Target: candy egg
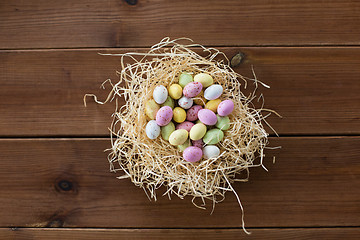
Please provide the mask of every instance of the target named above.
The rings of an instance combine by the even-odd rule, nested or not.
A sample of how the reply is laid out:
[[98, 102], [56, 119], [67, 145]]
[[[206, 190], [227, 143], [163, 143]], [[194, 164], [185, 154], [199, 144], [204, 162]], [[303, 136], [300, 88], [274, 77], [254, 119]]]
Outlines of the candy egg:
[[183, 152], [187, 147], [191, 146], [190, 141], [189, 139], [185, 141], [186, 142], [182, 144], [177, 146], [178, 150], [181, 152]]
[[217, 122], [215, 126], [221, 130], [228, 130], [230, 127], [230, 120], [228, 116], [220, 117], [222, 116], [217, 115]]
[[200, 148], [192, 146], [188, 147], [183, 151], [183, 157], [186, 161], [191, 162], [195, 162], [199, 161], [202, 157], [202, 150]]
[[203, 148], [204, 143], [202, 139], [198, 139], [200, 140], [194, 140], [192, 141], [192, 145], [201, 149]]
[[198, 105], [194, 105], [196, 106], [192, 106], [187, 112], [187, 117], [185, 118], [189, 121], [196, 121], [198, 118], [198, 113], [202, 108], [203, 110], [202, 106]]
[[156, 123], [160, 126], [164, 126], [168, 124], [171, 120], [173, 117], [173, 113], [172, 109], [168, 106], [165, 106], [160, 108], [156, 115]]
[[201, 83], [197, 82], [190, 82], [184, 87], [183, 92], [184, 96], [189, 97], [187, 98], [192, 98], [198, 95], [201, 91], [203, 87]]
[[171, 145], [179, 145], [184, 144], [188, 137], [188, 131], [184, 129], [178, 129], [171, 133], [171, 135], [169, 137], [169, 141]]
[[203, 154], [205, 159], [214, 158], [218, 157], [220, 154], [220, 150], [217, 146], [213, 145], [208, 145], [203, 148]]
[[178, 100], [178, 102], [179, 106], [183, 108], [184, 109], [189, 109], [193, 104], [193, 100], [190, 98], [184, 96], [182, 97]]
[[234, 108], [234, 104], [232, 100], [226, 100], [222, 101], [219, 105], [217, 109], [218, 114], [221, 116], [226, 116], [230, 114], [233, 110]]
[[222, 140], [224, 136], [224, 133], [219, 129], [210, 129], [205, 135], [203, 139], [204, 143], [207, 144], [216, 144]]
[[205, 133], [206, 135], [207, 128], [203, 123], [200, 123], [196, 124], [191, 128], [190, 133], [190, 139], [193, 140], [198, 140], [204, 137]]
[[169, 139], [169, 135], [170, 137], [171, 133], [175, 131], [175, 127], [174, 123], [170, 121], [166, 126], [161, 127], [161, 135], [163, 139], [168, 141]]
[[217, 121], [217, 117], [216, 117], [215, 113], [208, 109], [201, 109], [198, 113], [198, 117], [200, 121], [206, 125], [212, 126], [210, 125], [215, 125]]
[[198, 105], [204, 106], [207, 101], [204, 97], [204, 91], [202, 90], [194, 99], [193, 97], [193, 102]]
[[145, 111], [146, 117], [147, 115], [149, 119], [154, 120], [156, 118], [156, 114], [157, 112], [160, 108], [158, 104], [152, 99], [148, 100], [145, 104]]
[[168, 106], [173, 109], [175, 104], [174, 105], [174, 101], [169, 95], [166, 100], [163, 104], [160, 105], [163, 106]]
[[193, 78], [192, 75], [191, 75], [188, 73], [182, 73], [179, 77], [179, 84], [183, 89], [188, 83], [193, 82]]
[[221, 85], [217, 84], [209, 86], [205, 91], [204, 94], [205, 99], [209, 100], [213, 100], [219, 98], [223, 92], [223, 87]]
[[177, 129], [184, 129], [188, 131], [189, 133], [191, 129], [195, 124], [191, 122], [187, 121], [186, 121], [184, 122], [183, 122], [177, 125], [176, 128]]
[[184, 109], [179, 107], [175, 107], [177, 108], [174, 108], [173, 113], [173, 118], [175, 122], [180, 123], [184, 122], [186, 118], [186, 113]]
[[166, 100], [168, 96], [168, 92], [166, 88], [162, 85], [160, 85], [156, 87], [153, 92], [153, 97], [156, 103], [161, 104], [163, 104]]
[[160, 134], [160, 128], [157, 124], [155, 120], [150, 120], [147, 124], [145, 129], [147, 137], [151, 139], [156, 139]]
[[210, 110], [214, 112], [215, 113], [217, 112], [217, 108], [218, 106], [221, 102], [221, 100], [219, 99], [213, 99], [215, 100], [211, 100], [206, 103], [205, 108]]
[[172, 84], [169, 88], [169, 94], [171, 97], [172, 98], [176, 100], [180, 98], [182, 95], [182, 91], [183, 91], [182, 87], [178, 84]]
[[203, 73], [199, 73], [194, 76], [194, 81], [196, 82], [200, 82], [203, 86], [205, 88], [213, 84], [213, 79], [209, 74]]

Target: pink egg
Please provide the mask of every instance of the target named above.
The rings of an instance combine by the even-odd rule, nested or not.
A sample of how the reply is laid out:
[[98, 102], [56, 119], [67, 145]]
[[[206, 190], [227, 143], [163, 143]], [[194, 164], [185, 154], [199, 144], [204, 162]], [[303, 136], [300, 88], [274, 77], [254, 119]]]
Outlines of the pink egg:
[[176, 130], [179, 129], [184, 129], [188, 131], [189, 133], [190, 131], [190, 130], [194, 125], [194, 123], [188, 121], [184, 121], [186, 122], [183, 122], [179, 124], [176, 126]]
[[166, 106], [162, 106], [158, 111], [156, 115], [156, 123], [160, 126], [164, 126], [168, 124], [171, 120], [173, 116], [173, 112], [171, 108], [172, 107]]
[[192, 98], [198, 95], [201, 91], [203, 87], [201, 83], [199, 82], [190, 82], [184, 87], [183, 92], [184, 96], [189, 97], [187, 98]]
[[230, 114], [233, 110], [234, 108], [234, 104], [232, 100], [225, 100], [221, 102], [218, 106], [217, 111], [220, 116], [226, 116]]
[[203, 107], [199, 105], [194, 105], [196, 106], [192, 106], [187, 112], [187, 118], [185, 118], [189, 121], [196, 121], [198, 118], [198, 113], [202, 108], [203, 110]]
[[198, 117], [200, 121], [204, 124], [209, 126], [214, 125], [216, 124], [217, 120], [216, 114], [212, 111], [208, 109], [201, 109], [198, 113]]
[[192, 146], [198, 147], [198, 148], [202, 149], [204, 144], [203, 140], [201, 139], [197, 140], [192, 140]]
[[202, 157], [202, 150], [200, 148], [192, 146], [188, 147], [183, 151], [183, 157], [186, 161], [191, 162], [195, 162], [199, 161]]

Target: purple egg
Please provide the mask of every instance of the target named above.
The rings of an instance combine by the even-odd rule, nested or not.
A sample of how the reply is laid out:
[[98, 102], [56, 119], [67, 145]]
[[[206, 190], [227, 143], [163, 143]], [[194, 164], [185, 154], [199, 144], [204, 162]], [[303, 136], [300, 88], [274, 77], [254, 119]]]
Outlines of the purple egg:
[[209, 126], [214, 125], [216, 124], [217, 120], [216, 114], [212, 111], [208, 109], [201, 109], [198, 113], [198, 117], [200, 121], [204, 124]]
[[176, 130], [180, 129], [184, 129], [188, 131], [189, 133], [190, 131], [190, 130], [194, 125], [194, 123], [188, 121], [184, 121], [186, 122], [183, 122], [179, 124], [176, 126]]
[[168, 124], [171, 120], [173, 116], [173, 112], [170, 106], [164, 106], [160, 108], [156, 114], [156, 123], [160, 126], [164, 126]]
[[197, 140], [192, 140], [192, 146], [198, 147], [198, 148], [202, 149], [204, 144], [203, 140], [201, 139]]
[[199, 82], [190, 82], [184, 87], [183, 92], [184, 96], [189, 97], [187, 98], [192, 98], [198, 95], [201, 91], [203, 87], [201, 83]]
[[193, 146], [189, 146], [191, 147], [187, 147], [183, 152], [183, 157], [186, 161], [191, 162], [195, 162], [199, 161], [202, 157], [202, 150], [200, 148]]
[[202, 108], [203, 110], [203, 107], [199, 105], [195, 105], [191, 107], [187, 112], [187, 118], [185, 118], [189, 121], [196, 121], [198, 118], [198, 113]]
[[218, 105], [217, 112], [220, 116], [226, 116], [230, 114], [233, 110], [234, 108], [234, 104], [232, 100], [225, 100], [223, 101]]

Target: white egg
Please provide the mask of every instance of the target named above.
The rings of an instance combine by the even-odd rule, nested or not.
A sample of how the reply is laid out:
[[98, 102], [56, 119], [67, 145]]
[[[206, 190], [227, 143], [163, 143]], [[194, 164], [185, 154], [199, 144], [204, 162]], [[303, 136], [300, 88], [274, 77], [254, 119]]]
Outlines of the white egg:
[[208, 145], [203, 148], [203, 155], [205, 159], [214, 158], [218, 157], [220, 154], [220, 150], [217, 146], [213, 145]]
[[168, 92], [166, 88], [162, 85], [160, 85], [156, 87], [153, 92], [153, 97], [156, 103], [161, 104], [163, 104], [166, 100], [168, 96]]
[[217, 84], [213, 85], [212, 85], [207, 88], [204, 93], [204, 98], [208, 100], [213, 100], [219, 98], [223, 92], [223, 87], [221, 85]]
[[156, 139], [160, 134], [160, 126], [158, 126], [155, 120], [152, 120], [148, 122], [146, 126], [146, 134], [148, 138], [152, 139]]
[[178, 102], [179, 106], [184, 109], [188, 109], [192, 107], [193, 103], [193, 102], [192, 98], [188, 98], [184, 96], [182, 97], [178, 100]]

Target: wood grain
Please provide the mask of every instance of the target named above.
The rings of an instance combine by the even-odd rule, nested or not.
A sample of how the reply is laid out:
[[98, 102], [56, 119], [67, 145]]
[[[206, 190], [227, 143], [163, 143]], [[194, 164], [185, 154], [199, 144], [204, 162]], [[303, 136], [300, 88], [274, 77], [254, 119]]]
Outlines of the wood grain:
[[360, 45], [360, 14], [360, 2], [351, 0], [323, 1], [300, 0], [290, 1], [283, 0], [279, 1], [263, 0], [243, 1], [233, 0], [220, 1], [212, 0], [200, 1], [180, 0], [176, 1], [156, 0], [139, 0], [137, 5], [131, 6], [124, 1], [116, 0], [110, 0], [105, 2], [93, 0], [60, 1], [32, 0], [25, 3], [21, 0], [10, 1], [0, 0], [0, 49], [31, 48], [66, 48], [89, 47], [130, 47], [149, 46], [154, 44], [167, 35], [172, 38], [181, 37], [189, 37], [200, 43], [207, 45], [229, 46], [240, 45], [308, 45], [312, 44], [323, 45], [333, 44], [340, 45]]
[[244, 234], [241, 229], [61, 229], [57, 228], [53, 229], [22, 228], [10, 229], [1, 228], [0, 231], [0, 239], [14, 239], [18, 240], [29, 239], [45, 240], [58, 239], [87, 240], [96, 240], [100, 239], [104, 240], [127, 239], [131, 240], [142, 239], [149, 239], [163, 240], [174, 239], [193, 240], [202, 239], [216, 240], [220, 239], [225, 240], [243, 239], [260, 240], [267, 239], [286, 240], [290, 239], [297, 240], [312, 240], [319, 239], [336, 240], [340, 239], [357, 240], [360, 234], [360, 228], [334, 228], [306, 229], [302, 228], [290, 229], [255, 229], [251, 230], [252, 234], [248, 235]]
[[[109, 170], [106, 154], [101, 151], [109, 146], [109, 139], [0, 139], [0, 227], [70, 227], [127, 228], [223, 228], [241, 227], [241, 212], [233, 194], [228, 193], [224, 202], [217, 205], [214, 214], [210, 215], [211, 207], [206, 211], [195, 208], [191, 203], [191, 197], [181, 200], [174, 196], [171, 201], [160, 195], [165, 190], [160, 188], [157, 202], [150, 202], [141, 189], [136, 187], [128, 180], [118, 180]], [[301, 227], [360, 226], [360, 189], [360, 137], [285, 137], [269, 139], [272, 146], [282, 145], [282, 150], [267, 150], [265, 163], [269, 173], [260, 168], [251, 169], [250, 182], [233, 184], [244, 205], [246, 226], [251, 227]], [[276, 164], [272, 163], [272, 155], [276, 155]], [[61, 189], [57, 184], [65, 182]]]
[[[94, 50], [48, 50], [26, 51], [0, 51], [0, 80], [1, 84], [0, 93], [0, 136], [107, 136], [111, 120], [110, 116], [115, 108], [115, 104], [97, 105], [90, 98], [88, 108], [84, 108], [82, 99], [85, 93], [96, 93], [100, 99], [104, 99], [110, 89], [103, 90], [99, 89], [100, 84], [109, 77], [116, 82], [117, 78], [115, 71], [119, 70], [119, 57], [101, 56], [97, 52], [109, 52], [146, 51], [146, 49], [96, 49]], [[240, 51], [246, 54], [244, 62], [234, 70], [246, 76], [251, 76], [251, 68], [253, 64], [258, 78], [271, 86], [270, 90], [262, 88], [259, 90], [264, 94], [266, 107], [273, 109], [280, 113], [284, 118], [273, 117], [268, 120], [279, 134], [360, 134], [360, 86], [357, 81], [360, 74], [360, 48], [354, 47], [327, 48], [323, 47], [292, 48], [288, 47], [250, 48], [228, 48], [220, 48], [230, 58]]]

